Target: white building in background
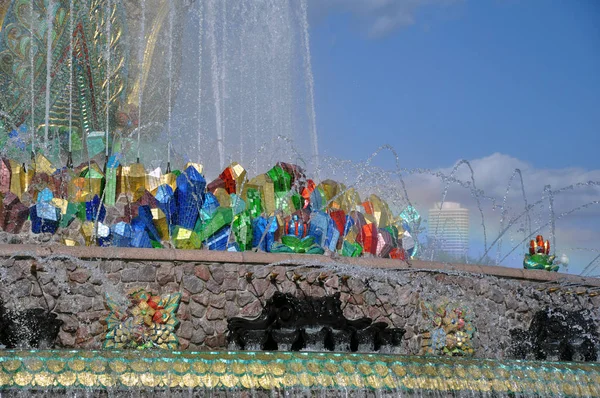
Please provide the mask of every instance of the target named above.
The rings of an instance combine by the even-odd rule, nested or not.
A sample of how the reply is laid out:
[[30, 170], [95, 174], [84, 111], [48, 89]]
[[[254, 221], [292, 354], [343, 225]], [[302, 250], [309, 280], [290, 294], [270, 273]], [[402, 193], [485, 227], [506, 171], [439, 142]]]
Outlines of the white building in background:
[[469, 244], [469, 210], [461, 207], [460, 203], [450, 202], [444, 202], [443, 204], [438, 202], [429, 210], [428, 227], [428, 232], [429, 240], [436, 245], [436, 249], [458, 258], [463, 257], [468, 252]]

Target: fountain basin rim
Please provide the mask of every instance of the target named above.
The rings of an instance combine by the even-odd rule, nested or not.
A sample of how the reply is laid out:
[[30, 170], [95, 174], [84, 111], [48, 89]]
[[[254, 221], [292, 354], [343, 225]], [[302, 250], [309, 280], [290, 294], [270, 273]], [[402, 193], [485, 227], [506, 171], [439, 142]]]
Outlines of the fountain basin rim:
[[250, 389], [274, 390], [283, 388], [365, 390], [404, 390], [506, 392], [540, 393], [544, 396], [555, 396], [556, 392], [573, 396], [585, 396], [597, 392], [597, 382], [600, 378], [600, 363], [554, 362], [478, 359], [450, 357], [430, 357], [373, 354], [316, 352], [257, 352], [215, 351], [193, 352], [176, 351], [44, 350], [12, 351], [0, 351], [0, 390], [66, 388], [92, 390], [115, 390], [184, 388], [239, 390]]
[[600, 278], [585, 277], [541, 270], [530, 270], [497, 266], [433, 262], [418, 260], [403, 261], [379, 258], [369, 258], [331, 257], [323, 255], [317, 255], [253, 252], [235, 252], [200, 250], [160, 249], [152, 249], [105, 247], [42, 246], [30, 244], [0, 244], [0, 258], [28, 258], [35, 257], [42, 258], [66, 256], [74, 257], [84, 260], [92, 260], [115, 259], [126, 261], [189, 262], [204, 263], [255, 264], [285, 264], [290, 266], [340, 264], [373, 268], [403, 271], [418, 270], [443, 273], [451, 272], [487, 275], [509, 279], [516, 279], [550, 283], [562, 283], [586, 287], [600, 287]]

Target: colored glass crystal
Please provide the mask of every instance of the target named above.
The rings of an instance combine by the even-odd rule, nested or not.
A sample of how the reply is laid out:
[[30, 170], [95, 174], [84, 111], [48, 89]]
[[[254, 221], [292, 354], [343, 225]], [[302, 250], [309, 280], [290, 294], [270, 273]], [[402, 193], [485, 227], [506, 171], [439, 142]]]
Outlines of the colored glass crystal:
[[134, 197], [135, 192], [141, 189], [145, 190], [146, 176], [146, 172], [144, 166], [140, 163], [135, 163], [129, 166], [123, 166], [121, 170], [121, 175], [118, 193], [124, 193], [128, 195], [132, 200], [137, 201], [135, 200], [139, 199]]
[[174, 244], [176, 248], [181, 249], [200, 249], [202, 245], [202, 239], [200, 239], [199, 235], [194, 231], [180, 226], [176, 226], [173, 231], [172, 239]]
[[160, 208], [155, 208], [150, 210], [152, 217], [154, 226], [155, 226], [161, 240], [169, 240], [169, 224], [165, 214]]
[[389, 253], [393, 248], [393, 239], [391, 234], [385, 229], [378, 229], [377, 234], [376, 255], [383, 258], [388, 257]]
[[297, 214], [293, 214], [284, 224], [284, 231], [285, 235], [292, 235], [301, 238], [305, 237], [307, 235], [309, 228], [306, 222], [303, 221], [301, 217]]
[[239, 214], [245, 211], [246, 209], [246, 204], [244, 200], [237, 195], [236, 194], [232, 194], [230, 195], [231, 201], [231, 206], [234, 216]]
[[100, 199], [96, 194], [92, 200], [85, 203], [85, 219], [88, 221], [94, 221], [99, 220], [97, 221], [103, 222], [106, 216], [106, 210], [105, 205], [101, 203]]
[[253, 178], [249, 182], [250, 185], [257, 187], [257, 188], [261, 194], [261, 198], [264, 212], [268, 215], [273, 215], [276, 209], [275, 202], [275, 193], [273, 180], [266, 174], [262, 174]]
[[2, 200], [0, 219], [0, 224], [3, 230], [9, 233], [17, 234], [21, 232], [23, 225], [29, 216], [29, 208], [22, 203], [16, 195], [10, 192], [6, 194]]
[[40, 202], [30, 208], [31, 227], [34, 234], [47, 233], [55, 234], [59, 226], [60, 216], [60, 210], [49, 202]]
[[123, 222], [119, 222], [111, 227], [112, 237], [112, 242], [113, 246], [122, 247], [130, 247], [132, 242], [133, 232], [130, 224]]
[[233, 231], [237, 242], [239, 246], [242, 251], [249, 250], [252, 248], [252, 225], [251, 218], [249, 212], [245, 211], [236, 216], [233, 221], [232, 226]]
[[157, 202], [158, 206], [164, 213], [167, 219], [168, 224], [171, 225], [176, 222], [176, 215], [177, 209], [173, 190], [170, 185], [164, 184], [157, 188], [157, 190], [155, 198]]
[[21, 198], [22, 195], [25, 189], [25, 176], [26, 172], [25, 172], [20, 164], [10, 159], [9, 164], [11, 172], [10, 185], [10, 191], [18, 197]]
[[114, 205], [116, 201], [117, 193], [117, 188], [118, 176], [120, 172], [121, 167], [117, 156], [115, 154], [109, 158], [106, 169], [106, 174], [105, 176], [106, 182], [104, 194], [104, 202], [108, 205]]
[[196, 230], [201, 241], [206, 241], [210, 237], [216, 233], [226, 225], [230, 225], [233, 219], [233, 213], [231, 209], [227, 208], [219, 207], [216, 211], [212, 218], [206, 223], [204, 223], [200, 226]]
[[200, 210], [203, 204], [206, 185], [205, 179], [194, 167], [190, 166], [177, 178], [177, 188], [175, 192], [175, 196], [177, 207], [178, 217], [177, 224], [187, 229], [193, 229], [199, 216]]
[[247, 207], [250, 213], [251, 217], [255, 218], [260, 216], [262, 213], [262, 203], [260, 194], [258, 190], [253, 188], [249, 188], [246, 193], [247, 203]]
[[220, 204], [217, 198], [213, 193], [207, 192], [205, 195], [204, 202], [200, 211], [200, 217], [203, 222], [210, 220], [213, 216]]
[[12, 172], [10, 162], [8, 159], [2, 158], [0, 161], [0, 193], [8, 193], [11, 189], [11, 182]]
[[210, 250], [225, 251], [228, 247], [228, 243], [231, 231], [231, 228], [227, 225], [207, 239], [204, 243], [204, 246]]
[[273, 182], [274, 186], [274, 192], [289, 192], [291, 189], [291, 175], [285, 171], [280, 166], [276, 166], [267, 172], [267, 174]]
[[[138, 216], [133, 219], [131, 223], [134, 230], [139, 226], [143, 227], [148, 233], [151, 240], [160, 241], [161, 235], [158, 230], [154, 223], [154, 220], [152, 210], [149, 206], [144, 205], [138, 207]], [[168, 237], [168, 231], [167, 234]]]
[[150, 171], [146, 176], [145, 187], [146, 190], [152, 192], [156, 192], [157, 188], [161, 185], [161, 178], [162, 174], [161, 169], [160, 167], [154, 170]]
[[223, 171], [218, 177], [224, 182], [223, 188], [230, 194], [241, 193], [241, 186], [245, 183], [246, 179], [246, 170], [239, 164], [234, 162]]
[[342, 249], [341, 254], [346, 257], [359, 257], [362, 253], [362, 246], [359, 245], [361, 244], [356, 243], [352, 243], [347, 241], [343, 241]]
[[377, 250], [378, 235], [376, 225], [373, 223], [367, 224], [362, 227], [356, 240], [359, 244], [363, 247], [364, 251], [375, 255]]

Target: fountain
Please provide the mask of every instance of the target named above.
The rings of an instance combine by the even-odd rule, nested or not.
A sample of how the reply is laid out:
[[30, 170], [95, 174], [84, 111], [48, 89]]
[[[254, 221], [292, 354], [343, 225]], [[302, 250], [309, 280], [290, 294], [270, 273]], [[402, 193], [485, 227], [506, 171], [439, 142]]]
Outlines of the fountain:
[[[547, 188], [539, 202], [527, 200], [520, 170], [511, 177], [521, 176], [525, 212], [512, 217], [503, 198], [500, 232], [494, 239], [485, 226], [483, 205], [491, 199], [477, 188], [473, 169], [467, 160], [459, 162], [450, 174], [400, 168], [398, 154], [388, 145], [359, 165], [319, 158], [306, 1], [224, 0], [85, 0], [14, 0], [0, 4], [0, 140], [2, 147], [0, 172], [0, 395], [146, 394], [155, 395], [311, 396], [317, 393], [338, 396], [600, 396], [599, 333], [600, 283], [597, 278], [562, 274], [550, 248], [556, 249], [555, 222], [566, 213], [556, 210], [555, 197], [575, 187]], [[452, 183], [470, 191], [479, 207], [486, 255], [496, 247], [499, 259], [504, 234], [521, 219], [527, 224], [522, 244], [548, 226], [551, 239], [535, 238], [520, 268], [434, 262], [435, 250], [419, 240], [422, 219], [409, 197], [404, 178], [410, 174], [431, 175], [443, 181], [442, 203]], [[397, 168], [390, 172], [371, 167], [372, 160], [386, 149], [395, 155]], [[550, 221], [532, 225], [533, 209], [550, 204]], [[470, 169], [470, 182], [456, 178], [460, 166]], [[346, 173], [343, 181], [332, 180], [341, 169]], [[399, 187], [393, 193], [380, 187]]]

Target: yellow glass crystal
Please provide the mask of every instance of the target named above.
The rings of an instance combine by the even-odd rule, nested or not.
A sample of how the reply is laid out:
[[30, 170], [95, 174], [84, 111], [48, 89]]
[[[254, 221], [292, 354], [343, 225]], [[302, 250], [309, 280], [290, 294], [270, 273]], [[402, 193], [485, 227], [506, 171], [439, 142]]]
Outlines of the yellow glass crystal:
[[[336, 196], [341, 192], [342, 192], [342, 188], [340, 184], [333, 180], [329, 179], [321, 182], [318, 186], [318, 188], [321, 188], [325, 194], [325, 200], [330, 204], [326, 207], [337, 209], [341, 208], [341, 204], [340, 197]], [[331, 203], [328, 202], [332, 201]]]
[[95, 226], [93, 222], [89, 221], [85, 221], [81, 226], [80, 231], [83, 236], [84, 237], [86, 246], [90, 246], [92, 245], [94, 241], [95, 231]]
[[381, 199], [376, 195], [373, 194], [369, 196], [369, 202], [371, 203], [373, 210], [373, 215], [376, 221], [379, 228], [384, 228], [390, 225], [392, 218], [392, 214], [387, 203]]
[[120, 182], [120, 186], [119, 193], [124, 193], [133, 198], [135, 192], [141, 189], [146, 190], [146, 172], [144, 166], [140, 163], [134, 163], [133, 165], [127, 166], [122, 167]]
[[161, 239], [166, 241], [169, 237], [169, 227], [166, 216], [163, 211], [159, 208], [151, 209], [152, 219], [153, 217], [153, 222], [159, 233]]
[[38, 152], [37, 156], [35, 158], [36, 169], [38, 173], [47, 173], [45, 174], [51, 175], [55, 173], [57, 169], [53, 166], [51, 162], [42, 154]]
[[62, 241], [63, 245], [71, 247], [79, 246], [79, 244], [76, 240], [68, 238], [63, 238]]
[[231, 200], [230, 196], [224, 188], [218, 187], [220, 188], [216, 188], [214, 194], [218, 201], [220, 206], [224, 208], [231, 207]]
[[201, 175], [203, 172], [203, 165], [198, 163], [191, 162], [187, 162], [183, 170], [184, 172], [189, 166], [194, 167]]
[[353, 187], [348, 189], [343, 191], [343, 192], [336, 201], [339, 201], [341, 209], [348, 213], [351, 211], [356, 210], [356, 208], [361, 202], [360, 196]]
[[157, 190], [159, 186], [161, 183], [161, 178], [162, 174], [160, 166], [146, 175], [145, 188], [147, 190], [154, 194]]
[[[163, 185], [169, 185], [175, 192], [175, 190], [177, 186], [176, 181], [177, 176], [176, 175], [172, 173], [168, 173], [161, 176], [160, 184]], [[156, 192], [155, 191], [151, 191], [155, 196]]]
[[67, 211], [68, 204], [69, 204], [68, 200], [59, 198], [53, 198], [51, 202], [54, 206], [60, 209], [62, 215], [65, 215]]
[[12, 160], [8, 160], [11, 168], [10, 191], [18, 197], [21, 198], [24, 191], [24, 186], [25, 174], [21, 165], [16, 162]]
[[177, 227], [174, 232], [174, 236], [172, 238], [176, 248], [181, 249], [201, 249], [202, 243], [199, 237], [196, 232], [181, 227]]

